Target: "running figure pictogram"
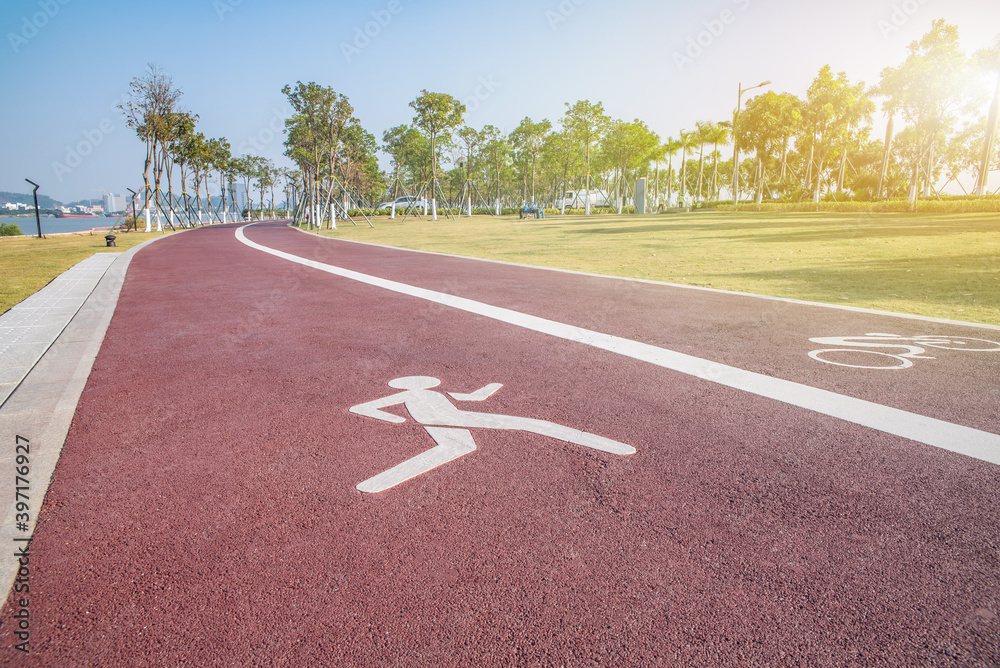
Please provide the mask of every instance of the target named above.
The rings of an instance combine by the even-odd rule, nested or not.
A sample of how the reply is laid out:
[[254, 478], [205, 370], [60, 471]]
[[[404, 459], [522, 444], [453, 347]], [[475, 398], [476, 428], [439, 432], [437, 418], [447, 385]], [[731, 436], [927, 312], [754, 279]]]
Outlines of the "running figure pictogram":
[[[456, 408], [444, 394], [430, 389], [438, 386], [441, 380], [423, 375], [393, 379], [388, 386], [405, 391], [351, 407], [349, 412], [393, 423], [403, 423], [407, 419], [380, 409], [401, 404], [415, 421], [423, 425], [437, 446], [357, 485], [358, 490], [371, 493], [383, 491], [475, 450], [476, 446], [469, 428], [483, 428], [526, 431], [613, 454], [628, 455], [635, 453], [634, 447], [613, 440], [546, 421], [530, 418], [465, 411]], [[460, 401], [484, 401], [503, 386], [494, 382], [473, 393], [447, 393], [454, 399]]]

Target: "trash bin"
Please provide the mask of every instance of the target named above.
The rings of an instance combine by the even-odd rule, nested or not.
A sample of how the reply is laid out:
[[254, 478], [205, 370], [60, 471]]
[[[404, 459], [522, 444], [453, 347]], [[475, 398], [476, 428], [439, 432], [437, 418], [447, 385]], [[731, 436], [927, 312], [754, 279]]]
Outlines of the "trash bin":
[[107, 247], [116, 247], [116, 236], [114, 235], [107, 235], [105, 236]]

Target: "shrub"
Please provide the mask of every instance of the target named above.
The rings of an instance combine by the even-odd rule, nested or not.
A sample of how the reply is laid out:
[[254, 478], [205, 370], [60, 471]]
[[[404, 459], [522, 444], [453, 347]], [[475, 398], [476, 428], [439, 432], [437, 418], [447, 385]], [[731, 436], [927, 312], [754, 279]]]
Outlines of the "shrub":
[[17, 224], [13, 223], [7, 223], [0, 225], [0, 236], [20, 236], [24, 234]]
[[[904, 198], [874, 201], [824, 201], [818, 204], [811, 202], [793, 202], [787, 203], [767, 202], [757, 205], [752, 202], [740, 202], [739, 210], [743, 212], [796, 213], [800, 212], [887, 213], [912, 213], [913, 203]], [[991, 213], [1000, 212], [1000, 198], [984, 198], [968, 199], [960, 197], [939, 200], [935, 199], [919, 200], [917, 208], [919, 213], [947, 214], [966, 213]], [[717, 206], [719, 211], [732, 211], [734, 206], [731, 203]]]

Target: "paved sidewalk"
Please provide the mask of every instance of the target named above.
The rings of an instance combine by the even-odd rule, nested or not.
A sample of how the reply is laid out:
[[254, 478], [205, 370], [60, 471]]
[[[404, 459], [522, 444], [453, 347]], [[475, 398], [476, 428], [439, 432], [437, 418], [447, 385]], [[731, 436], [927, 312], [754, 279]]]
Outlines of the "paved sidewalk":
[[[79, 263], [56, 278], [49, 285], [0, 316], [0, 472], [0, 544], [11, 550], [24, 544], [13, 540], [32, 537], [36, 519], [61, 451], [79, 400], [114, 312], [127, 269], [134, 254], [147, 245], [164, 237], [156, 237], [123, 253], [99, 253]], [[28, 489], [20, 498], [27, 497], [29, 521], [19, 531], [17, 503], [15, 484], [16, 444], [24, 444], [24, 438], [29, 443]], [[0, 588], [6, 596], [17, 574], [18, 559], [0, 558]]]
[[41, 290], [15, 306], [0, 316], [0, 405], [2, 405], [62, 332], [73, 317], [78, 312], [113, 262], [119, 257], [121, 253], [98, 253], [82, 261], [59, 276]]

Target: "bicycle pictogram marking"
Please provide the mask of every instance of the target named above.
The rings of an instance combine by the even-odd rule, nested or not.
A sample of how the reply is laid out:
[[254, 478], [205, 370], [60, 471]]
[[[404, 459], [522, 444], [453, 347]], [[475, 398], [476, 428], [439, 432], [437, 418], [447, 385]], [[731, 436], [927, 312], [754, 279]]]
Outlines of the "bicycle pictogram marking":
[[[862, 336], [830, 337], [811, 337], [809, 341], [833, 347], [814, 350], [808, 353], [809, 357], [818, 361], [838, 366], [867, 369], [879, 369], [898, 370], [912, 367], [915, 359], [936, 359], [936, 357], [926, 354], [928, 348], [957, 351], [978, 352], [993, 352], [1000, 351], [1000, 342], [970, 337], [955, 337], [935, 335], [921, 335], [910, 337], [884, 333], [869, 333]], [[869, 359], [873, 364], [860, 364], [848, 361], [838, 361], [838, 357], [850, 359], [855, 358], [860, 354], [875, 356]], [[873, 349], [893, 349], [893, 353], [882, 351]]]

